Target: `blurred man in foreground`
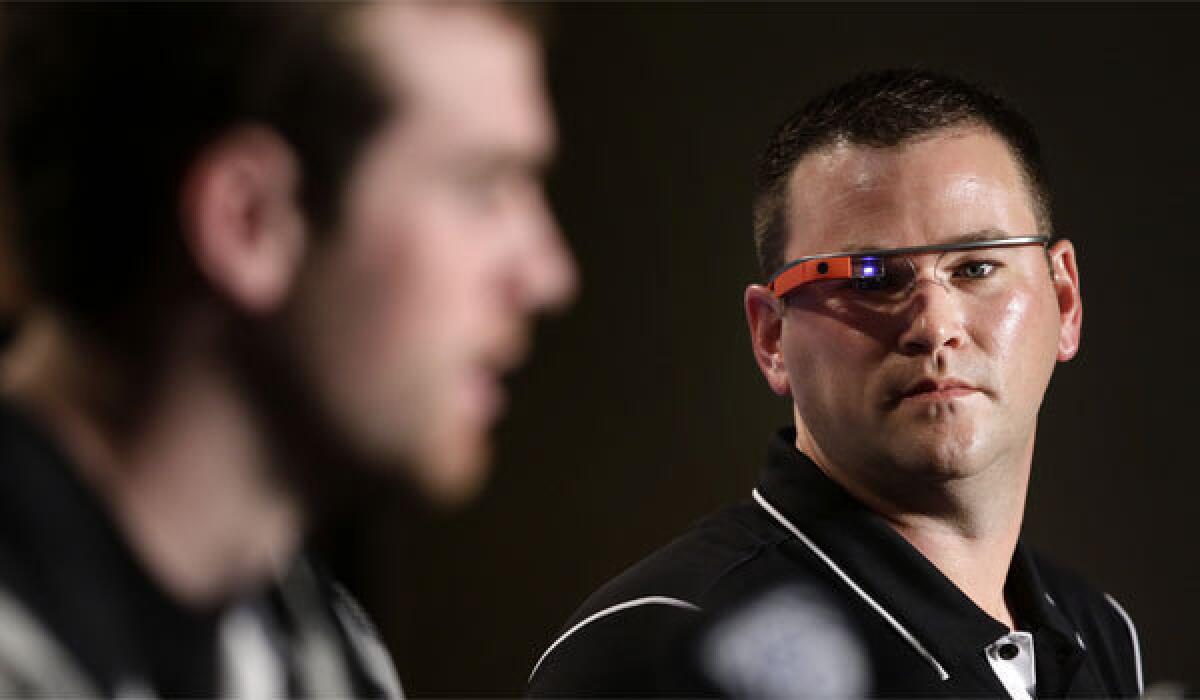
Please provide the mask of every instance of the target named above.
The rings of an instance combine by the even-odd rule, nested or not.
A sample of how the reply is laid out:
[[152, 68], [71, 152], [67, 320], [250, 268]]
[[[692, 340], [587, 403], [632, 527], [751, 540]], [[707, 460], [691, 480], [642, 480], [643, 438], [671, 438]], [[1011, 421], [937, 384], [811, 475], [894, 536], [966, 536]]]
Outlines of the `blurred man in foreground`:
[[[751, 499], [713, 515], [593, 594], [534, 668], [531, 691], [548, 695], [724, 692], [798, 696], [1127, 696], [1142, 692], [1141, 663], [1133, 624], [1115, 601], [1030, 552], [1019, 540], [1041, 402], [1056, 364], [1073, 358], [1079, 346], [1082, 318], [1079, 274], [1072, 242], [1052, 239], [1049, 196], [1037, 140], [1028, 122], [998, 97], [956, 79], [915, 70], [863, 75], [808, 103], [777, 131], [764, 155], [755, 205], [756, 241], [765, 284], [750, 285], [743, 297], [755, 358], [772, 391], [792, 400], [794, 425], [779, 431], [770, 443], [766, 469]], [[754, 601], [758, 591], [789, 579], [796, 582], [786, 597]], [[708, 685], [686, 685], [689, 674], [673, 670], [678, 658]], [[710, 624], [700, 611], [732, 611]]]
[[0, 425], [0, 690], [7, 694], [394, 696], [400, 692], [385, 651], [350, 599], [297, 553], [305, 533], [385, 483], [404, 478], [438, 501], [457, 502], [476, 490], [488, 460], [488, 431], [505, 404], [500, 378], [525, 356], [531, 315], [568, 301], [575, 273], [542, 197], [540, 171], [555, 146], [551, 116], [542, 90], [537, 42], [527, 18], [513, 8], [486, 4], [260, 4], [10, 6], [3, 8], [2, 123], [6, 212], [25, 279], [35, 301], [8, 364]]

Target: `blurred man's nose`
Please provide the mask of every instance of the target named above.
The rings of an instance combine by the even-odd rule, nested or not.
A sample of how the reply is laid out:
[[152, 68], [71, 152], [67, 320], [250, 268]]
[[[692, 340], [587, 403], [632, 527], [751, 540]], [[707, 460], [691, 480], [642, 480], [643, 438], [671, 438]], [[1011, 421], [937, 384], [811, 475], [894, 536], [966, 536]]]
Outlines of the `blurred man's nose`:
[[523, 203], [511, 211], [506, 234], [505, 258], [501, 268], [501, 297], [508, 308], [521, 314], [560, 310], [571, 303], [576, 293], [578, 275], [575, 263], [554, 217], [540, 192], [530, 192]]
[[554, 217], [544, 201], [539, 201], [534, 226], [536, 233], [529, 242], [529, 248], [521, 263], [521, 305], [528, 309], [554, 311], [568, 306], [574, 299], [578, 285], [578, 274], [576, 264]]
[[909, 355], [933, 354], [944, 348], [956, 349], [962, 347], [966, 341], [961, 304], [954, 291], [936, 279], [924, 277], [916, 281], [906, 310], [905, 325], [899, 339], [900, 352]]

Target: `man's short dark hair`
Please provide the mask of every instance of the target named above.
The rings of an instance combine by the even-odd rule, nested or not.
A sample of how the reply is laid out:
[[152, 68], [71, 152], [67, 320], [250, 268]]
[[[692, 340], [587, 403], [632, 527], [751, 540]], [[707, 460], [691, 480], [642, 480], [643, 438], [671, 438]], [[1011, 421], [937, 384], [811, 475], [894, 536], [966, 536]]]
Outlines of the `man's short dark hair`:
[[366, 59], [346, 36], [351, 4], [255, 3], [70, 4], [11, 4], [0, 9], [0, 135], [11, 238], [32, 292], [76, 320], [100, 324], [138, 302], [180, 257], [179, 214], [179, 189], [187, 168], [204, 146], [238, 124], [258, 124], [274, 129], [294, 148], [301, 169], [300, 204], [316, 230], [335, 222], [343, 183], [357, 153], [394, 106], [377, 85]]
[[944, 128], [977, 124], [990, 129], [1006, 142], [1019, 165], [1031, 195], [1041, 234], [1052, 235], [1052, 222], [1046, 174], [1036, 134], [1028, 120], [992, 91], [957, 78], [919, 69], [898, 69], [862, 74], [812, 100], [787, 119], [774, 134], [760, 160], [754, 200], [754, 231], [758, 261], [765, 277], [782, 267], [787, 244], [788, 182], [798, 163], [807, 155], [839, 142], [882, 148], [891, 147]]

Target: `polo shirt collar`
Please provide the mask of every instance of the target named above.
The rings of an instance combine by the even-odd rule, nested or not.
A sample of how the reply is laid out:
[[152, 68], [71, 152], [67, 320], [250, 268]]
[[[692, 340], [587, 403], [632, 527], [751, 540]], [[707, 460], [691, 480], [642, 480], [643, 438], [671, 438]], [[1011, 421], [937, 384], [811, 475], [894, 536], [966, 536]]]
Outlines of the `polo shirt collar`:
[[[962, 656], [965, 649], [981, 650], [1009, 632], [1007, 627], [984, 612], [917, 550], [899, 535], [884, 519], [853, 498], [795, 447], [796, 429], [789, 427], [776, 432], [769, 445], [767, 466], [758, 487], [759, 493], [830, 558], [839, 568], [914, 635], [943, 664]], [[1035, 632], [1039, 642], [1047, 640], [1064, 650], [1078, 651], [1076, 630], [1056, 606], [1043, 585], [1035, 561], [1024, 545], [1019, 542], [1007, 578], [1005, 590], [1019, 628]]]

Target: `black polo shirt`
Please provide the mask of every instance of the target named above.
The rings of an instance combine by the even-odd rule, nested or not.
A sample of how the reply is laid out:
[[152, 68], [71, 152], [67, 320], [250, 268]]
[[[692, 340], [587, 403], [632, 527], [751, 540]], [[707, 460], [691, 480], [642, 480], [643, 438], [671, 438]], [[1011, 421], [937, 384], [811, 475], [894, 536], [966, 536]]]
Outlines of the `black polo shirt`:
[[[856, 501], [794, 447], [795, 431], [781, 430], [770, 442], [767, 468], [751, 498], [704, 518], [685, 534], [604, 585], [572, 616], [530, 674], [531, 695], [672, 695], [729, 691], [700, 650], [713, 629], [748, 629], [722, 622], [753, 600], [786, 583], [815, 593], [843, 631], [855, 638], [866, 659], [867, 693], [883, 696], [1008, 696], [988, 654], [1011, 630], [985, 613], [880, 517]], [[1006, 594], [1019, 630], [1032, 634], [1037, 696], [1131, 696], [1141, 694], [1141, 659], [1133, 623], [1112, 599], [1018, 544], [1006, 583]], [[822, 649], [821, 639], [794, 642]], [[837, 663], [826, 663], [813, 669], [814, 676]], [[750, 632], [767, 640], [779, 637]]]

